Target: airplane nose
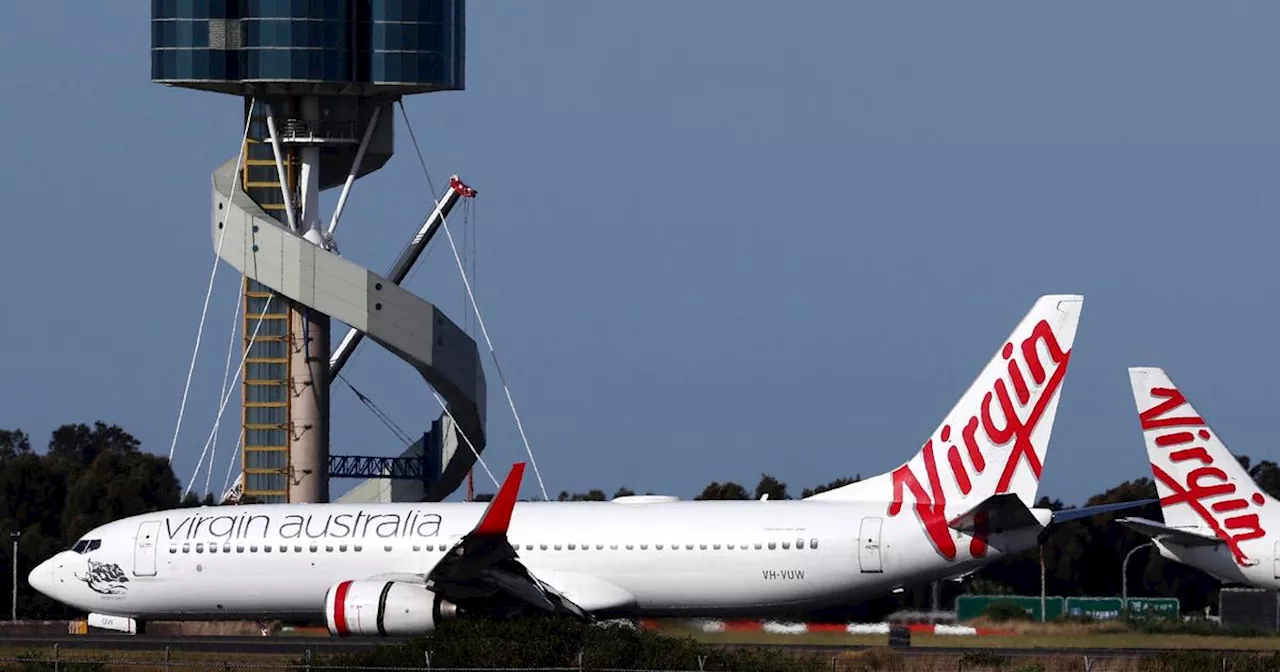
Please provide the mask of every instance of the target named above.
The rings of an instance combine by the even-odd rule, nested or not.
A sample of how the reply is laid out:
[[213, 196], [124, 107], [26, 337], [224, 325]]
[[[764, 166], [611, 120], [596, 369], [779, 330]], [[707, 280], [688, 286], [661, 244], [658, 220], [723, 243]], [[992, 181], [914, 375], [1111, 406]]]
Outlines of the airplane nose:
[[54, 577], [54, 564], [53, 559], [48, 559], [41, 563], [28, 574], [28, 584], [41, 593], [50, 596], [55, 584]]

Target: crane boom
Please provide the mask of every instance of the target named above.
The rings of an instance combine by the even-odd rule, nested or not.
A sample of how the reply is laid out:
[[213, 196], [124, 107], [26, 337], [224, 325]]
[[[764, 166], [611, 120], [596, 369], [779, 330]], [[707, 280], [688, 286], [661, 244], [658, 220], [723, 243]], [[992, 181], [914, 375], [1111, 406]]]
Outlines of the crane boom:
[[[435, 208], [396, 260], [386, 275], [387, 279], [398, 285], [403, 282], [412, 268], [458, 201], [463, 197], [472, 198], [478, 193], [454, 175], [450, 179], [449, 185], [437, 203]], [[330, 380], [336, 379], [342, 368], [354, 352], [356, 347], [364, 337], [364, 333], [354, 328], [350, 328], [331, 356], [329, 370]]]

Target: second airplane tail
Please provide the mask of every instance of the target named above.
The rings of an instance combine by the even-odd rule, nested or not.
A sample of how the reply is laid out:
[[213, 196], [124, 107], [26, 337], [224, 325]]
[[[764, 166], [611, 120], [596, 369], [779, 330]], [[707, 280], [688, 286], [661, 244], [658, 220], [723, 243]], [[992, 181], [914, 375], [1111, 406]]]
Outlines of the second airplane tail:
[[1280, 510], [1280, 504], [1260, 489], [1237, 459], [1162, 369], [1151, 367], [1133, 367], [1128, 370], [1146, 447], [1162, 508], [1164, 526], [1149, 520], [1133, 522], [1165, 528], [1163, 534], [1186, 532], [1177, 538], [1192, 535], [1226, 544], [1241, 565], [1248, 563], [1239, 543], [1266, 536], [1260, 514], [1264, 507]]
[[1012, 493], [1027, 507], [1033, 507], [1084, 299], [1081, 295], [1062, 294], [1041, 296], [997, 351], [913, 459], [889, 473], [813, 496], [816, 500], [888, 501], [890, 516], [897, 515], [909, 499], [937, 544], [950, 536], [945, 515], [968, 510], [994, 495]]

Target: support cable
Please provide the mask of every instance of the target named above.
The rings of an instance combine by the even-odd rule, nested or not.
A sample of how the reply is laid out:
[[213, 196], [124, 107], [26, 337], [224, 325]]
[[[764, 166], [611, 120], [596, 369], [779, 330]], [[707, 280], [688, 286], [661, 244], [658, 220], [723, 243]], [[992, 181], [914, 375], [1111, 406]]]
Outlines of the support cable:
[[364, 405], [370, 409], [379, 420], [409, 448], [415, 441], [369, 398], [357, 389], [339, 372], [338, 379], [345, 383]]
[[[210, 277], [196, 336], [195, 344], [189, 367], [168, 459], [171, 465], [184, 415], [195, 366], [200, 348], [203, 330], [218, 268], [221, 260], [220, 255], [226, 232], [226, 223], [232, 209], [228, 206], [225, 210], [214, 258], [214, 264]], [[238, 175], [243, 162], [246, 143], [252, 117], [247, 115], [234, 174]], [[228, 201], [233, 197], [239, 184], [239, 179], [235, 179], [227, 196]], [[251, 98], [250, 110], [256, 98]]]
[[[237, 293], [236, 300], [236, 307], [231, 322], [232, 326], [224, 368], [224, 376], [219, 398], [226, 395], [230, 383], [231, 363], [237, 339], [241, 306], [243, 297]], [[213, 441], [206, 474], [205, 493], [209, 494], [212, 475], [216, 461], [218, 432], [221, 424], [215, 420]], [[242, 274], [241, 284], [243, 285], [244, 279]]]
[[[441, 216], [442, 227], [445, 232], [461, 275], [478, 325], [487, 344], [506, 397], [514, 417], [519, 432], [545, 501], [550, 501], [542, 478], [514, 402], [507, 382], [477, 303], [446, 218]], [[411, 125], [405, 113], [405, 122], [412, 138], [419, 161], [430, 186], [430, 177], [420, 148], [413, 134]], [[404, 113], [404, 103], [400, 101], [402, 113]]]
[[[245, 365], [249, 353], [255, 341], [268, 309], [276, 295], [272, 293], [263, 305], [262, 311], [258, 315], [258, 319], [248, 343], [245, 347], [233, 380], [238, 380]], [[234, 391], [234, 388], [227, 390], [222, 399], [215, 421], [215, 428], [217, 427], [224, 412], [231, 396]], [[196, 471], [183, 496], [190, 492], [203, 460], [205, 452], [202, 451], [200, 463], [196, 466]], [[213, 438], [214, 434], [212, 431], [204, 447], [206, 452]]]
[[224, 481], [224, 485], [219, 496], [223, 493], [226, 493], [230, 488], [231, 480], [231, 475], [236, 464], [235, 457], [240, 451], [244, 437], [244, 430], [242, 426], [235, 448], [232, 454], [232, 458], [229, 460], [228, 467]]
[[460, 427], [452, 415], [443, 399], [433, 390], [433, 395], [444, 412], [452, 422], [454, 430], [460, 435], [484, 470], [494, 484], [496, 488], [500, 489], [501, 485], [496, 478], [467, 435]]

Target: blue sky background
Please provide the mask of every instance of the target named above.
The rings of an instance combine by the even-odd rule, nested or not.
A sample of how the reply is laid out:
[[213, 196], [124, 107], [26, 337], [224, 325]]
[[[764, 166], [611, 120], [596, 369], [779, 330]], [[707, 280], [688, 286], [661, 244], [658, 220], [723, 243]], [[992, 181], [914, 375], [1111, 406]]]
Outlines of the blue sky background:
[[[704, 2], [472, 2], [468, 3], [468, 90], [409, 98], [406, 105], [438, 186], [454, 171], [481, 191], [475, 206], [477, 293], [549, 490], [637, 488], [692, 497], [711, 479], [753, 483], [768, 471], [798, 490], [839, 476], [884, 472], [914, 453], [1038, 294], [1079, 291], [1087, 299], [1040, 491], [1073, 504], [1129, 477], [1149, 476], [1125, 369], [1129, 365], [1164, 366], [1237, 452], [1277, 460], [1271, 426], [1276, 400], [1276, 258], [1280, 173], [1280, 5], [1260, 2], [994, 3]], [[237, 153], [241, 101], [149, 83], [149, 2], [14, 3], [0, 24], [1, 127], [7, 129], [0, 258], [3, 308], [0, 427], [23, 427], [41, 445], [57, 424], [101, 420], [120, 424], [156, 453], [168, 451], [213, 256], [208, 221], [210, 172]], [[383, 170], [358, 183], [337, 236], [344, 255], [379, 270], [388, 265], [433, 202], [398, 116], [398, 153]], [[174, 467], [189, 480], [215, 414], [239, 276], [221, 268]], [[367, 344], [346, 373], [411, 434], [425, 428], [439, 410], [420, 377]], [[333, 452], [393, 455], [404, 447], [345, 388], [334, 388]], [[467, 304], [446, 246], [433, 251], [408, 286], [461, 321]], [[525, 454], [491, 367], [489, 460], [497, 473]], [[220, 443], [214, 482], [220, 488], [237, 431], [237, 392]], [[335, 481], [334, 497], [356, 482]]]

